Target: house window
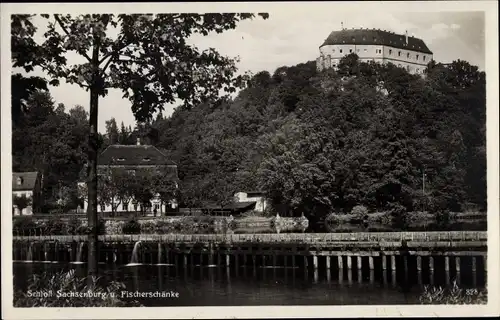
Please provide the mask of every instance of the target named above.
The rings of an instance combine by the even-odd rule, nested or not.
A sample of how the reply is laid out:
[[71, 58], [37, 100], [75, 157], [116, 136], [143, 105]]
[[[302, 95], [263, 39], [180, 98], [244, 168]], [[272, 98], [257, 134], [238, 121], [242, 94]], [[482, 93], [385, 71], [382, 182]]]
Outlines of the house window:
[[349, 52], [352, 53], [353, 51], [353, 49], [350, 49]]
[[389, 49], [389, 55], [392, 55], [392, 49]]
[[401, 56], [401, 51], [398, 51], [398, 56]]
[[419, 55], [417, 53], [416, 58], [417, 61], [419, 59]]
[[121, 162], [125, 160], [124, 158], [118, 158], [117, 161]]
[[129, 169], [131, 170], [127, 170], [127, 173], [131, 175], [135, 175], [136, 171], [133, 169]]
[[148, 157], [147, 157], [142, 160], [146, 161], [148, 161], [152, 160]]
[[22, 185], [23, 181], [24, 180], [20, 177], [18, 177], [17, 180], [17, 185]]
[[122, 203], [122, 210], [124, 211], [128, 211], [128, 203]]
[[376, 36], [375, 38], [374, 36], [373, 41], [376, 42], [377, 40]]
[[365, 47], [364, 52], [367, 52], [367, 49]]
[[332, 49], [332, 52], [335, 53], [335, 49]]
[[341, 53], [344, 51], [341, 49], [338, 51]]
[[407, 53], [407, 58], [410, 58], [410, 53]]
[[155, 204], [154, 207], [154, 209], [159, 210], [160, 210], [160, 205], [159, 204]]
[[426, 56], [424, 54], [423, 59], [424, 62], [426, 60]]

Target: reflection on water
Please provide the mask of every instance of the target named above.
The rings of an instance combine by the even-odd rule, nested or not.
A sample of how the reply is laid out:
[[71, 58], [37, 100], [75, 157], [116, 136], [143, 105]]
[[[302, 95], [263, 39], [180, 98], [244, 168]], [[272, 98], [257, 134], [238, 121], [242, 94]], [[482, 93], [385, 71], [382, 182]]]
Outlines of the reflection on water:
[[[332, 305], [409, 304], [418, 303], [418, 296], [421, 291], [419, 287], [405, 287], [398, 285], [383, 285], [381, 281], [377, 281], [373, 270], [367, 274], [353, 273], [344, 270], [328, 273], [323, 269], [310, 274], [296, 268], [259, 268], [255, 269], [249, 268], [230, 269], [220, 268], [195, 267], [184, 269], [173, 266], [139, 265], [127, 266], [101, 265], [102, 281], [120, 280], [125, 283], [128, 291], [150, 292], [159, 291], [170, 291], [179, 292], [179, 298], [149, 298], [137, 299], [145, 306], [225, 306], [252, 305]], [[77, 274], [84, 276], [86, 272], [85, 265], [51, 264], [28, 264], [14, 263], [14, 284], [17, 289], [26, 290], [28, 275], [48, 271], [76, 269]]]

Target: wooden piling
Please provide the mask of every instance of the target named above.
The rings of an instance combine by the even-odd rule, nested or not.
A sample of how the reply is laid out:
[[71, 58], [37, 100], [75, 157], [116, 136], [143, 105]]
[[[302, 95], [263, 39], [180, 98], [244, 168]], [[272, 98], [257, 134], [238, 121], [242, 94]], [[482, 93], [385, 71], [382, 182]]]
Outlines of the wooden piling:
[[456, 257], [455, 258], [455, 265], [456, 271], [458, 274], [461, 270], [460, 261], [460, 257], [458, 256]]
[[420, 272], [422, 271], [422, 258], [421, 256], [417, 256], [416, 258], [417, 266], [417, 271]]
[[317, 270], [318, 268], [318, 259], [317, 255], [313, 255], [313, 266], [314, 270]]
[[381, 257], [382, 261], [382, 269], [384, 272], [384, 274], [387, 269], [387, 256], [384, 255]]
[[230, 263], [230, 255], [228, 254], [226, 254], [226, 267], [228, 267], [229, 269]]
[[358, 255], [357, 258], [357, 270], [361, 270], [362, 268], [362, 257]]
[[347, 267], [349, 270], [352, 269], [352, 260], [351, 256], [348, 256], [346, 257], [347, 261]]
[[369, 256], [368, 258], [369, 266], [369, 270], [374, 270], [374, 260], [372, 256]]
[[472, 257], [471, 260], [472, 267], [472, 271], [475, 272], [477, 271], [477, 264], [476, 257]]
[[394, 255], [391, 255], [391, 270], [395, 272], [396, 270], [396, 260]]
[[331, 260], [331, 256], [326, 256], [326, 269], [329, 270], [330, 268]]
[[338, 260], [338, 267], [341, 271], [343, 268], [343, 260], [342, 256], [339, 255], [337, 258]]

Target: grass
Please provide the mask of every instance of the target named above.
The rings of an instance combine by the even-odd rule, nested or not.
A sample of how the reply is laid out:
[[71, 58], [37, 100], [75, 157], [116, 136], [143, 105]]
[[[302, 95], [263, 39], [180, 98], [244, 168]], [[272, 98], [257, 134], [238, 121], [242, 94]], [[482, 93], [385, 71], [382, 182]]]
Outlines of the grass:
[[460, 305], [483, 304], [487, 304], [487, 293], [486, 289], [468, 289], [460, 288], [457, 284], [455, 280], [452, 287], [448, 289], [445, 289], [441, 287], [430, 287], [428, 286], [424, 287], [424, 290], [419, 299], [421, 304], [449, 304]]
[[121, 291], [125, 289], [125, 284], [117, 282], [112, 282], [105, 287], [98, 284], [99, 278], [76, 277], [74, 269], [67, 272], [50, 273], [46, 272], [40, 275], [33, 275], [28, 279], [29, 283], [26, 291], [18, 290], [14, 292], [14, 307], [116, 307], [139, 306], [138, 301], [125, 301], [121, 299]]

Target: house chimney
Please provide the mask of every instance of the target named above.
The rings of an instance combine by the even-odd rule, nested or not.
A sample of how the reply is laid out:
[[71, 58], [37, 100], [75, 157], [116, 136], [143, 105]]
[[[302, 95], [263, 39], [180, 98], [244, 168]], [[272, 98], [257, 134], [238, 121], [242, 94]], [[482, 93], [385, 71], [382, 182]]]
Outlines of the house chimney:
[[141, 145], [140, 139], [138, 136], [136, 144], [139, 145]]
[[406, 45], [408, 45], [408, 33], [409, 32], [405, 31], [405, 35]]
[[342, 25], [344, 25], [342, 21], [341, 23], [341, 30], [345, 29], [344, 28], [344, 26]]

